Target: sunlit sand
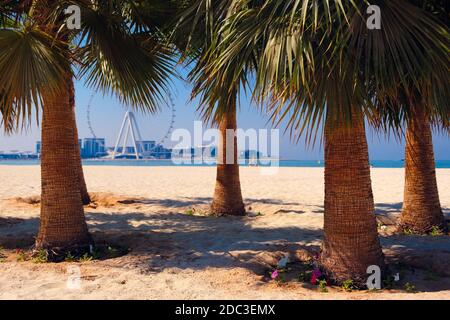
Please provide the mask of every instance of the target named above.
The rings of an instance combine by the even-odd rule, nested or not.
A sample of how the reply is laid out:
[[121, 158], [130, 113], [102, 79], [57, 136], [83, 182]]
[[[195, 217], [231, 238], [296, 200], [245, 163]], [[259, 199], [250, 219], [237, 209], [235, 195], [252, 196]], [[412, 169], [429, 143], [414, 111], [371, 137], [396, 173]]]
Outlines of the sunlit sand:
[[[381, 240], [386, 257], [393, 264], [400, 262], [404, 264], [402, 276], [416, 287], [417, 293], [408, 293], [401, 288], [376, 292], [361, 291], [348, 293], [338, 288], [330, 288], [327, 293], [319, 292], [316, 287], [294, 280], [279, 284], [267, 278], [267, 273], [285, 253], [302, 260], [319, 251], [323, 220], [323, 168], [280, 168], [276, 175], [262, 175], [258, 167], [241, 168], [242, 191], [249, 215], [243, 218], [206, 216], [215, 181], [215, 167], [113, 167], [87, 166], [85, 170], [88, 187], [94, 198], [94, 203], [85, 208], [89, 228], [97, 243], [117, 245], [129, 249], [128, 254], [109, 259], [79, 263], [69, 262], [40, 264], [29, 261], [19, 262], [17, 249], [29, 249], [38, 230], [40, 179], [38, 166], [1, 166], [0, 171], [0, 244], [4, 258], [0, 264], [0, 299], [30, 298], [59, 299], [421, 299], [450, 299], [450, 236], [417, 236], [395, 235], [393, 223], [400, 212], [403, 195], [403, 169], [372, 169], [372, 181], [378, 221], [386, 227], [380, 228]], [[450, 217], [450, 169], [436, 169], [441, 203], [447, 218]], [[79, 288], [68, 288], [68, 266], [80, 266], [81, 280]]]

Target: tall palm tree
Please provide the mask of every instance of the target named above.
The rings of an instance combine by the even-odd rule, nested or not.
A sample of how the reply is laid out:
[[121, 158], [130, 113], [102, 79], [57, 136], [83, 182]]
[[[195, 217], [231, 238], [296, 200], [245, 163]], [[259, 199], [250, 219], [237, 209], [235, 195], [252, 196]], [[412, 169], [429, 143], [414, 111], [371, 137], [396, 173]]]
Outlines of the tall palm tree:
[[[8, 1], [0, 10], [0, 25], [2, 24], [6, 26], [7, 21], [9, 26], [13, 26], [21, 16], [27, 12], [31, 9], [32, 1]], [[75, 134], [75, 141], [73, 145], [74, 149], [73, 153], [74, 152], [77, 156], [76, 160], [79, 173], [79, 181], [81, 197], [83, 205], [88, 205], [91, 201], [90, 197], [88, 193], [83, 171], [79, 142], [78, 137], [78, 131]], [[71, 81], [70, 86], [70, 102], [73, 107], [74, 112], [73, 119], [75, 122], [75, 90], [73, 85], [73, 81]], [[14, 129], [14, 121], [9, 121], [8, 127], [5, 126], [6, 131], [9, 132]], [[18, 117], [15, 122], [20, 121]], [[76, 121], [73, 125], [76, 127]], [[10, 116], [10, 120], [14, 119]], [[16, 123], [18, 126], [20, 125]]]
[[427, 114], [419, 108], [416, 113], [416, 117], [408, 121], [406, 136], [405, 155], [405, 176], [404, 199], [400, 224], [403, 229], [411, 231], [415, 233], [426, 233], [431, 231], [435, 228], [444, 229], [446, 228], [444, 216], [440, 204], [436, 176], [435, 163], [432, 140], [432, 134], [430, 122]]
[[[416, 96], [413, 101], [407, 101], [415, 111], [414, 117], [409, 120], [407, 126], [405, 150], [405, 176], [404, 199], [400, 224], [403, 229], [422, 234], [429, 232], [434, 228], [447, 229], [444, 216], [440, 204], [436, 175], [431, 126], [433, 121], [438, 126], [448, 127], [450, 117], [448, 109], [449, 102], [448, 89], [444, 83], [435, 82], [432, 86], [435, 90], [442, 86], [443, 97], [437, 101], [430, 102]], [[413, 1], [416, 6], [423, 8], [441, 22], [447, 36], [446, 46], [450, 50], [450, 19], [448, 15], [448, 4], [440, 0], [419, 0]], [[443, 108], [443, 112], [438, 117], [434, 116], [430, 118], [427, 103], [433, 103], [433, 105], [447, 105], [447, 109]], [[450, 58], [448, 54], [442, 57], [447, 65], [447, 72], [450, 67]], [[429, 82], [433, 77], [434, 70], [429, 70], [430, 74], [424, 78]]]
[[[86, 251], [92, 243], [85, 221], [80, 190], [79, 155], [74, 146], [77, 136], [73, 105], [73, 82], [72, 67], [78, 68], [80, 77], [85, 79], [88, 86], [108, 94], [114, 93], [122, 102], [152, 112], [158, 110], [158, 102], [167, 89], [169, 76], [173, 74], [171, 50], [161, 40], [161, 34], [144, 26], [135, 20], [137, 7], [134, 2], [126, 1], [33, 1], [28, 12], [20, 16], [15, 27], [0, 30], [0, 78], [8, 79], [0, 84], [0, 92], [4, 92], [6, 97], [2, 103], [2, 110], [14, 110], [16, 117], [23, 119], [29, 118], [33, 107], [42, 108], [42, 151], [41, 170], [42, 186], [40, 227], [35, 246], [48, 251], [53, 259], [60, 259], [68, 250], [76, 254]], [[77, 4], [82, 10], [82, 30], [68, 30], [64, 25], [64, 9], [70, 4]]]
[[222, 60], [232, 59], [234, 52], [239, 52], [242, 44], [264, 42], [263, 54], [259, 63], [256, 94], [260, 99], [271, 100], [269, 107], [277, 124], [286, 118], [293, 134], [305, 134], [308, 141], [315, 138], [318, 131], [323, 126], [325, 151], [325, 190], [324, 237], [320, 259], [321, 267], [337, 284], [351, 278], [356, 284], [365, 285], [367, 266], [374, 265], [384, 268], [383, 254], [377, 235], [367, 144], [364, 127], [366, 118], [371, 124], [381, 120], [386, 127], [394, 126], [398, 129], [399, 117], [409, 119], [413, 117], [410, 109], [406, 105], [399, 110], [391, 110], [391, 102], [397, 97], [399, 90], [411, 83], [418, 84], [421, 72], [434, 64], [442, 66], [440, 55], [445, 54], [440, 26], [406, 1], [370, 1], [382, 7], [383, 21], [381, 30], [368, 31], [365, 19], [360, 13], [365, 12], [367, 3], [318, 0], [291, 1], [273, 0], [261, 2], [253, 7], [247, 6], [247, 1], [242, 1], [241, 10], [230, 17], [228, 41], [222, 41], [223, 51]]
[[183, 45], [184, 56], [189, 56], [188, 65], [193, 62], [194, 66], [188, 77], [194, 85], [192, 93], [193, 98], [200, 96], [200, 103], [198, 107], [206, 121], [218, 126], [220, 137], [218, 148], [217, 161], [216, 183], [210, 212], [217, 215], [245, 215], [245, 210], [240, 183], [237, 144], [237, 112], [241, 88], [247, 87], [247, 78], [251, 69], [256, 68], [254, 48], [249, 45], [236, 55], [236, 61], [227, 61], [226, 65], [212, 67], [211, 62], [220, 58], [219, 43], [228, 35], [221, 32], [223, 24], [227, 15], [234, 10], [228, 2], [213, 2], [202, 0], [197, 1], [191, 1], [190, 5], [182, 15], [176, 31], [184, 33], [186, 28], [190, 26], [192, 39]]
[[[326, 272], [337, 282], [352, 279], [355, 283], [362, 284], [369, 264], [384, 267], [384, 260], [377, 234], [373, 199], [371, 187], [367, 145], [364, 128], [364, 113], [359, 106], [363, 104], [364, 100], [360, 87], [353, 87], [352, 73], [337, 64], [335, 51], [339, 46], [340, 33], [335, 32], [333, 28], [337, 28], [338, 6], [325, 9], [320, 1], [303, 2], [305, 10], [295, 1], [279, 1], [275, 0], [256, 3], [252, 6], [241, 4], [241, 10], [230, 16], [228, 41], [222, 41], [223, 51], [221, 60], [233, 60], [236, 52], [240, 52], [243, 45], [264, 43], [260, 57], [255, 96], [262, 100], [270, 99], [269, 110], [284, 118], [290, 110], [292, 117], [288, 124], [301, 131], [308, 125], [317, 126], [323, 120], [325, 124], [325, 200], [324, 242], [322, 248], [321, 263]], [[342, 2], [336, 1], [348, 9]]]

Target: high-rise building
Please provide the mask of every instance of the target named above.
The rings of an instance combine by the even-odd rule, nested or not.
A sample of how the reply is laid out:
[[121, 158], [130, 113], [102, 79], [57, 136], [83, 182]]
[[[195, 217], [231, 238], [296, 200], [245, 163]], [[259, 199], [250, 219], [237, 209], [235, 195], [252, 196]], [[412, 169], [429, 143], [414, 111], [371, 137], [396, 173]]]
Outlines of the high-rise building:
[[40, 154], [41, 152], [41, 141], [37, 141], [36, 144], [36, 154]]
[[105, 155], [105, 139], [103, 138], [85, 138], [84, 141], [82, 152], [82, 156], [85, 158], [93, 158]]
[[142, 141], [138, 142], [138, 146], [140, 144], [142, 146], [143, 152], [148, 152], [152, 151], [155, 147], [156, 146], [156, 142], [152, 140], [148, 140], [150, 141]]
[[151, 155], [153, 158], [162, 159], [170, 159], [172, 154], [172, 150], [170, 149], [168, 149], [163, 146], [159, 144], [156, 146], [155, 146], [151, 153]]

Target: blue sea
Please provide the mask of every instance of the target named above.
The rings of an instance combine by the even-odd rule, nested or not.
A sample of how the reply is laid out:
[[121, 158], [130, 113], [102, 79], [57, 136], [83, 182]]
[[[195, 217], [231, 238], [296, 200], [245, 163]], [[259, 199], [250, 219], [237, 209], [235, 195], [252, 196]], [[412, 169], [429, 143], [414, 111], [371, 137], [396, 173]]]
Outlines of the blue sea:
[[[169, 160], [108, 160], [96, 159], [94, 160], [83, 160], [83, 164], [87, 166], [213, 166], [216, 164], [176, 164]], [[301, 160], [279, 160], [279, 167], [324, 167], [324, 161]], [[374, 168], [404, 168], [404, 161], [400, 160], [373, 160], [370, 165]], [[0, 160], [0, 165], [39, 165], [39, 160]], [[450, 160], [436, 160], [436, 168], [450, 168]], [[265, 166], [270, 164], [266, 161], [261, 163], [261, 165]], [[242, 164], [243, 166], [247, 166], [249, 164]]]

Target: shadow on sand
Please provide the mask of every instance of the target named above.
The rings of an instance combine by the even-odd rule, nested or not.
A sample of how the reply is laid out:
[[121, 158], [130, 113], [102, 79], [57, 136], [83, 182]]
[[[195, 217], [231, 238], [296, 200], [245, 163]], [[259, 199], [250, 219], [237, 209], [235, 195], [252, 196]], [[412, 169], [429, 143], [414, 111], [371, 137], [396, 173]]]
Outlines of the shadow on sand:
[[[198, 270], [209, 268], [222, 268], [229, 269], [239, 267], [246, 268], [262, 276], [285, 252], [301, 252], [306, 255], [319, 251], [323, 233], [322, 229], [302, 226], [300, 219], [298, 225], [287, 226], [276, 219], [283, 219], [283, 215], [239, 217], [216, 217], [191, 215], [173, 212], [121, 212], [114, 209], [111, 213], [88, 209], [86, 216], [89, 227], [97, 243], [109, 243], [130, 249], [130, 253], [126, 256], [127, 264], [132, 260], [132, 265], [141, 269], [145, 272], [158, 272], [170, 268]], [[390, 262], [409, 261], [410, 272], [415, 273], [416, 269], [423, 273], [435, 272], [443, 264], [450, 263], [450, 237], [446, 236], [441, 237], [392, 235], [379, 237]], [[38, 229], [38, 218], [27, 219], [0, 218], [0, 246], [6, 249], [24, 248], [32, 245]], [[162, 207], [180, 208], [209, 203], [210, 198], [193, 198], [185, 201], [140, 199], [126, 202], [122, 200], [121, 205], [136, 204], [152, 206], [156, 204]], [[450, 289], [450, 281], [444, 280], [430, 286], [428, 282], [418, 281], [417, 290], [434, 291]], [[376, 205], [378, 214], [397, 212], [401, 209], [401, 203]], [[427, 260], [421, 262], [416, 258], [422, 254], [427, 253]], [[265, 201], [273, 203], [265, 199], [247, 199], [247, 202]], [[438, 256], [444, 253], [441, 261], [433, 260], [433, 255]], [[125, 257], [118, 257], [116, 263], [120, 264]]]

